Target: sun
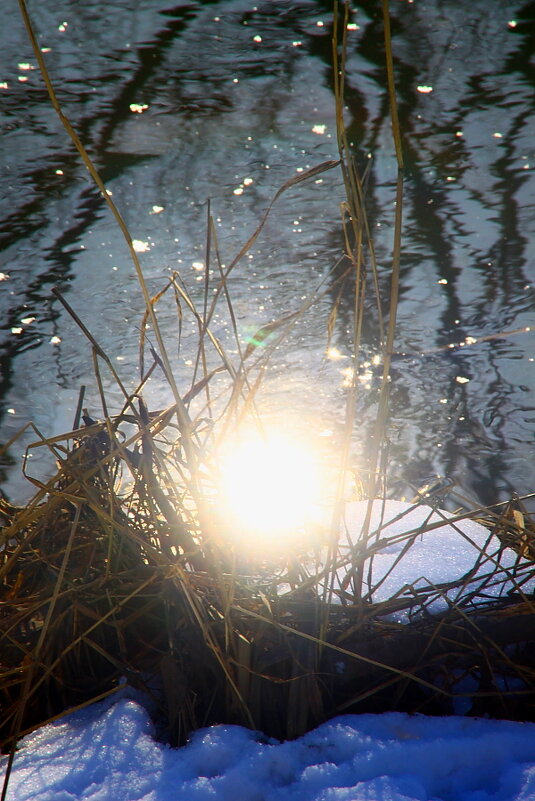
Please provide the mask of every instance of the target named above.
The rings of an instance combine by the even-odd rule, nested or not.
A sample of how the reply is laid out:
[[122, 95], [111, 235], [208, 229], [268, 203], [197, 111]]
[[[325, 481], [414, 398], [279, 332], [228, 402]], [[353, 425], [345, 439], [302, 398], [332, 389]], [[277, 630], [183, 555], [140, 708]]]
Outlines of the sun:
[[292, 542], [302, 537], [307, 526], [314, 518], [322, 490], [320, 463], [319, 456], [310, 445], [278, 431], [266, 433], [249, 433], [240, 436], [231, 444], [222, 449], [219, 463], [220, 475], [219, 485], [221, 501], [229, 531], [239, 543], [258, 550], [286, 549]]

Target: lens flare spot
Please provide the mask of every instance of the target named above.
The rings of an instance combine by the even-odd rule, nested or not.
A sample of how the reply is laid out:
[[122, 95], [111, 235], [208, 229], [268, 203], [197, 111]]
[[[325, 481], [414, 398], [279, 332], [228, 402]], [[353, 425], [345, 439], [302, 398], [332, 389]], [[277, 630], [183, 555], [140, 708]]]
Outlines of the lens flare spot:
[[285, 549], [302, 537], [307, 524], [314, 519], [314, 511], [320, 499], [322, 487], [318, 456], [304, 443], [291, 441], [281, 433], [271, 433], [265, 436], [253, 434], [224, 449], [220, 462], [220, 489], [229, 531], [233, 538], [251, 548], [260, 550]]

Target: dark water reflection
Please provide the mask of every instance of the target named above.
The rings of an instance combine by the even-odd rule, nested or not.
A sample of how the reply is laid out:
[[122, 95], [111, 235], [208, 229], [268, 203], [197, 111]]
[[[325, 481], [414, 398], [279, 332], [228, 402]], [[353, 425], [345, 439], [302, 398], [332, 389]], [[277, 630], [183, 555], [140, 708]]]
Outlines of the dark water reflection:
[[[418, 485], [435, 475], [450, 476], [485, 502], [534, 489], [535, 371], [533, 333], [523, 332], [449, 350], [442, 346], [534, 325], [535, 4], [527, 2], [392, 2], [394, 46], [406, 166], [401, 294], [396, 348], [400, 353], [392, 369], [391, 486], [400, 492], [408, 482]], [[29, 5], [61, 103], [88, 148], [135, 237], [150, 247], [141, 259], [152, 290], [160, 289], [171, 270], [179, 269], [195, 298], [203, 297], [194, 264], [203, 258], [207, 197], [216, 216], [223, 259], [227, 264], [254, 227], [276, 189], [295, 172], [336, 156], [331, 67], [331, 3], [247, 2], [178, 3], [122, 1]], [[59, 286], [133, 387], [137, 370], [137, 333], [143, 303], [123, 241], [54, 114], [35, 65], [14, 0], [11, 26], [2, 26], [2, 89], [1, 267], [0, 302], [2, 313], [1, 437], [4, 442], [29, 419], [47, 436], [70, 429], [79, 385], [88, 384], [88, 406], [100, 410], [88, 347], [49, 290]], [[339, 175], [332, 171], [283, 195], [249, 260], [237, 269], [230, 289], [243, 332], [295, 309], [337, 262], [343, 248], [338, 205], [343, 196]], [[357, 160], [364, 167], [372, 154], [368, 195], [385, 307], [388, 297], [396, 169], [390, 133], [384, 71], [380, 2], [363, 2], [352, 17], [347, 83], [348, 122]], [[315, 412], [319, 424], [336, 428], [345, 396], [339, 364], [325, 359], [326, 323], [335, 290], [312, 309], [274, 368], [269, 387], [271, 402]], [[364, 464], [376, 400], [374, 376], [362, 382], [356, 429], [356, 457]], [[339, 311], [333, 344], [347, 354], [352, 300], [350, 285]], [[187, 326], [176, 362], [177, 375], [186, 381], [195, 335]], [[17, 499], [27, 493], [16, 467], [5, 466], [7, 492]], [[371, 355], [376, 347], [376, 322], [371, 301], [365, 344]], [[174, 310], [161, 307], [169, 342], [178, 339]], [[154, 380], [148, 398], [153, 408], [166, 402], [164, 386]], [[214, 331], [231, 348], [228, 321], [222, 311]], [[9, 451], [17, 464], [21, 445]]]

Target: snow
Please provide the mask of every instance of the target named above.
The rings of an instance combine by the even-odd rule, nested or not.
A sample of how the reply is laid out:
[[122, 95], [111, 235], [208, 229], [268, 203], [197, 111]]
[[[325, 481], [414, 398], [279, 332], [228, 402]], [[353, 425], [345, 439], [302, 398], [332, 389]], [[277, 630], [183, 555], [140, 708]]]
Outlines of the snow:
[[[195, 732], [186, 746], [174, 750], [154, 737], [152, 722], [143, 706], [124, 691], [114, 703], [109, 700], [74, 713], [23, 738], [16, 753], [6, 801], [535, 801], [535, 724], [459, 717], [437, 718], [394, 713], [337, 717], [294, 741], [280, 743], [241, 727], [222, 724]], [[381, 528], [379, 536], [387, 542], [373, 563], [373, 583], [393, 568], [376, 593], [379, 600], [410, 584], [457, 580], [475, 566], [482, 546], [504, 565], [513, 565], [517, 557], [512, 551], [500, 553], [499, 543], [481, 526], [473, 521], [448, 522], [423, 535], [417, 530], [432, 515], [439, 524], [449, 517], [446, 512], [434, 512], [426, 507], [412, 508], [406, 504], [374, 502], [371, 531]], [[349, 504], [342, 553], [358, 541], [366, 509], [366, 504]], [[406, 542], [406, 532], [414, 530], [414, 543], [401, 565], [395, 562]], [[487, 575], [494, 565], [479, 564], [477, 581], [488, 591]], [[439, 594], [434, 602], [438, 608], [445, 603], [446, 594]], [[509, 581], [494, 591], [506, 592]], [[3, 756], [0, 763], [4, 769], [8, 758]]]
[[[470, 593], [484, 594], [486, 598], [502, 596], [517, 588], [512, 579], [507, 580], [507, 569], [518, 567], [519, 557], [513, 550], [503, 548], [497, 537], [492, 535], [488, 529], [473, 520], [458, 520], [445, 510], [434, 510], [425, 505], [414, 506], [400, 501], [375, 499], [372, 505], [368, 543], [374, 543], [379, 538], [384, 543], [373, 559], [369, 589], [377, 585], [372, 594], [374, 602], [385, 601], [404, 589], [403, 597], [415, 596], [415, 591], [426, 589], [431, 590], [438, 585], [450, 582], [457, 585], [457, 589], [436, 591], [426, 610], [436, 614]], [[339, 553], [349, 561], [352, 546], [359, 544], [369, 501], [347, 503], [343, 536]], [[522, 586], [524, 592], [532, 591], [535, 581], [531, 581]], [[395, 617], [400, 622], [407, 622], [407, 613], [401, 613]], [[345, 577], [346, 571], [341, 570], [339, 574], [340, 584]], [[494, 574], [498, 565], [500, 576]]]
[[186, 746], [175, 750], [153, 739], [150, 717], [138, 702], [124, 698], [113, 704], [99, 704], [43, 728], [24, 738], [15, 759], [7, 797], [8, 801], [422, 801], [532, 801], [535, 797], [535, 724], [453, 717], [434, 718], [393, 713], [338, 717], [295, 741], [278, 743], [241, 727], [221, 725], [197, 731]]

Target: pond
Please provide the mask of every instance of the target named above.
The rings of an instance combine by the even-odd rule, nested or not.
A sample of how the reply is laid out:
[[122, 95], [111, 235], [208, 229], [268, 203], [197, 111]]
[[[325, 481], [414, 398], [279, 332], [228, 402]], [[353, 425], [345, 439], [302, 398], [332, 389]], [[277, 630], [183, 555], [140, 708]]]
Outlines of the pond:
[[[439, 476], [451, 478], [477, 502], [490, 503], [534, 490], [535, 366], [535, 130], [535, 3], [521, 0], [391, 2], [393, 46], [406, 171], [400, 297], [392, 383], [388, 473], [391, 493], [399, 497]], [[208, 205], [215, 221], [222, 261], [228, 264], [255, 228], [272, 197], [285, 180], [337, 156], [331, 52], [333, 4], [316, 0], [188, 2], [156, 0], [89, 0], [82, 4], [60, 0], [53, 4], [31, 2], [29, 8], [61, 106], [85, 144], [140, 249], [140, 259], [151, 293], [161, 290], [172, 272], [178, 270], [192, 297], [202, 306]], [[0, 441], [6, 443], [30, 420], [45, 437], [71, 430], [80, 386], [87, 386], [85, 404], [96, 418], [102, 414], [89, 344], [51, 290], [58, 288], [104, 349], [130, 389], [137, 384], [139, 331], [144, 305], [125, 241], [51, 106], [15, 0], [9, 0], [12, 24], [3, 26], [0, 89], [2, 135], [0, 304], [1, 316]], [[287, 190], [277, 202], [260, 237], [232, 275], [229, 287], [242, 341], [263, 324], [293, 312], [321, 286], [321, 296], [295, 328], [270, 371], [265, 402], [283, 410], [289, 422], [332, 431], [334, 445], [343, 419], [345, 369], [350, 365], [352, 282], [344, 288], [330, 342], [340, 359], [327, 356], [327, 322], [340, 287], [334, 280], [344, 245], [339, 203], [345, 199], [340, 172], [337, 168]], [[349, 24], [346, 93], [348, 132], [359, 168], [368, 170], [367, 209], [374, 237], [382, 296], [387, 309], [391, 268], [396, 170], [388, 110], [380, 2], [355, 4]], [[173, 303], [167, 301], [157, 308], [167, 337], [174, 350], [177, 381], [188, 387], [197, 331], [194, 320], [185, 320], [180, 332]], [[364, 465], [376, 408], [379, 374], [361, 375], [355, 427], [354, 462]], [[21, 454], [37, 434], [30, 429], [2, 456], [3, 490], [15, 501], [25, 500], [33, 489], [20, 475]], [[222, 306], [212, 328], [229, 352], [236, 352], [229, 317]], [[371, 359], [378, 347], [376, 311], [370, 300], [363, 347]], [[150, 409], [168, 404], [166, 384], [155, 373], [146, 392]], [[30, 473], [46, 476], [47, 460], [34, 453]], [[106, 388], [111, 411], [119, 411], [121, 398], [111, 382]]]

